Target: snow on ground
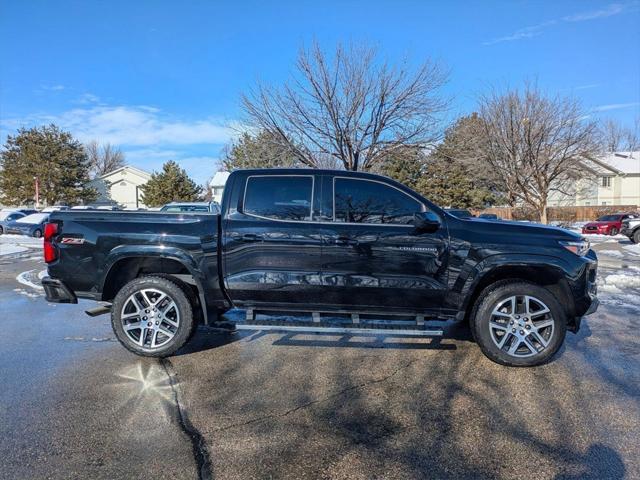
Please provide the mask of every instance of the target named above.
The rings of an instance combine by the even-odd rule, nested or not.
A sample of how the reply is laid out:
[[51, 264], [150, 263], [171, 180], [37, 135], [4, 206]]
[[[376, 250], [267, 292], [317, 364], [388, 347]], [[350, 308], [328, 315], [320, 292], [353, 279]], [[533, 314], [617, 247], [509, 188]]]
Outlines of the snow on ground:
[[20, 235], [14, 235], [4, 234], [0, 236], [0, 256], [17, 254], [27, 252], [29, 249], [38, 250], [42, 249], [43, 240], [31, 237]]
[[19, 283], [34, 289], [39, 290], [43, 290], [42, 286], [39, 282], [46, 274], [46, 270], [40, 272], [36, 272], [36, 270], [31, 270], [24, 272], [20, 273], [16, 278]]
[[615, 270], [603, 269], [599, 272], [598, 281], [598, 297], [603, 304], [609, 304], [632, 309], [640, 313], [640, 267], [636, 266]]
[[640, 256], [640, 244], [634, 244], [630, 245], [626, 245], [622, 247], [626, 252], [632, 255], [636, 256]]
[[635, 288], [640, 288], [640, 276], [636, 272], [631, 273], [623, 273], [606, 275], [603, 280], [603, 283], [600, 288], [602, 291], [614, 293], [620, 293]]
[[28, 250], [28, 248], [26, 247], [21, 246], [12, 244], [6, 244], [0, 243], [0, 256], [21, 253]]
[[607, 256], [619, 258], [623, 258], [624, 256], [622, 252], [617, 250], [598, 250], [597, 252], [598, 256], [602, 255]]
[[612, 236], [602, 235], [588, 234], [583, 236], [592, 243], [617, 243], [620, 241], [624, 241], [629, 239], [625, 236], [621, 235]]

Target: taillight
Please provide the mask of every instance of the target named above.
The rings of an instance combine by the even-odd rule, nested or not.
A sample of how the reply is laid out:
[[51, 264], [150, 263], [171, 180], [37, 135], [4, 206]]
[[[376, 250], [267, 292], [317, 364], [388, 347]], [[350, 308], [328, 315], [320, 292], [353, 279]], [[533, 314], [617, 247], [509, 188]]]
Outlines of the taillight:
[[57, 250], [52, 241], [53, 237], [58, 233], [58, 224], [54, 223], [46, 223], [44, 227], [44, 241], [43, 245], [44, 251], [44, 259], [46, 263], [51, 263], [57, 259]]

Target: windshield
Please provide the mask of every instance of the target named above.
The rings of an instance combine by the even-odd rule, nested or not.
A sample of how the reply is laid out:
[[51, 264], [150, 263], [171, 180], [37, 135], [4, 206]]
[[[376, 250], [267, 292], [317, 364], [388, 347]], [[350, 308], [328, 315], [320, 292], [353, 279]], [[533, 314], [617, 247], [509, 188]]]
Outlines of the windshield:
[[28, 215], [28, 216], [21, 218], [17, 220], [18, 223], [35, 224], [39, 224], [47, 220], [49, 216], [48, 214], [42, 213], [38, 213], [36, 214]]
[[13, 211], [0, 211], [0, 221], [3, 221], [7, 219], [10, 215], [16, 213]]
[[598, 218], [597, 222], [598, 221], [615, 221], [619, 220], [620, 216], [618, 215], [605, 215]]

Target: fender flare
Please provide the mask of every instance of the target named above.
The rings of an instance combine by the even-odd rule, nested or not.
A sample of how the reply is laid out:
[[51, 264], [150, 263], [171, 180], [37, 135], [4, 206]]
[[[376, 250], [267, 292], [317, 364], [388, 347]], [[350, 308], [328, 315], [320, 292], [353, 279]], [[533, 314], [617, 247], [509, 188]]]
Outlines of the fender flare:
[[209, 318], [207, 310], [206, 298], [204, 293], [203, 280], [196, 263], [192, 256], [187, 252], [179, 248], [154, 245], [123, 245], [113, 248], [107, 256], [103, 267], [99, 270], [100, 286], [100, 292], [104, 291], [105, 283], [113, 269], [118, 263], [124, 260], [132, 258], [158, 258], [176, 261], [183, 265], [189, 273], [197, 289], [204, 321], [208, 325]]
[[549, 269], [560, 278], [572, 277], [571, 270], [568, 264], [561, 258], [549, 255], [535, 255], [521, 253], [517, 254], [498, 254], [487, 257], [477, 264], [469, 273], [465, 280], [461, 290], [463, 297], [463, 301], [461, 311], [467, 311], [479, 285], [490, 275], [498, 269], [503, 268], [524, 268], [529, 267]]

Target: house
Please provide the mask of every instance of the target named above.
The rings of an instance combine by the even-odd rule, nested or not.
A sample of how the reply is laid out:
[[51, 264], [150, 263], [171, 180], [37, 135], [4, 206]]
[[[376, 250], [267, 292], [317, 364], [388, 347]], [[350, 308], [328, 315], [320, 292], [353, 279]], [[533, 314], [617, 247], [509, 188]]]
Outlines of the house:
[[212, 193], [212, 200], [218, 203], [221, 203], [222, 196], [226, 182], [230, 174], [229, 172], [220, 171], [216, 172], [209, 185]]
[[148, 182], [151, 178], [151, 174], [145, 171], [132, 166], [127, 165], [95, 178], [87, 185], [98, 190], [98, 199], [92, 204], [101, 205], [113, 205], [115, 204], [127, 209], [135, 209], [145, 207], [142, 198], [142, 192], [140, 188]]
[[549, 199], [549, 206], [614, 206], [618, 205], [631, 206], [640, 206], [640, 151], [633, 152], [620, 152], [610, 153], [601, 157], [587, 160], [583, 164], [585, 175], [573, 185], [564, 193], [554, 192]]

